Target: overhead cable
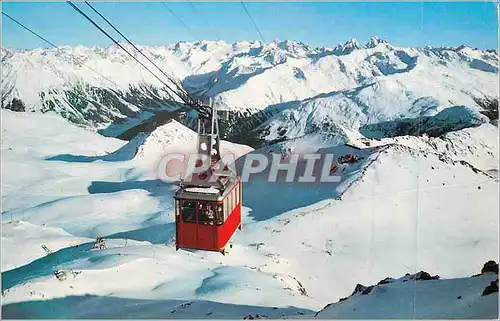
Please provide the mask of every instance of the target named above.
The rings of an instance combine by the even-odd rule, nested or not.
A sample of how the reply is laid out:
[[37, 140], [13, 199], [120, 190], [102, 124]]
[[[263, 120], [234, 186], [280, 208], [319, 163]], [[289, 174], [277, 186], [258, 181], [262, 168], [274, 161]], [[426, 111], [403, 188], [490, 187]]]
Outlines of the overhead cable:
[[200, 40], [193, 31], [189, 27], [165, 2], [162, 2], [162, 3], [169, 12], [178, 20], [195, 39], [195, 40], [200, 41]]
[[86, 0], [85, 3], [97, 14], [109, 25], [122, 37], [139, 53], [145, 58], [165, 76], [169, 81], [173, 83], [182, 94], [187, 96], [186, 98], [193, 100], [185, 90], [170, 76], [165, 72], [146, 55], [145, 55], [141, 49], [140, 49], [121, 32], [105, 17], [95, 8], [89, 3]]
[[250, 13], [247, 9], [244, 3], [245, 2], [240, 2], [249, 18], [254, 26], [256, 30], [260, 36], [263, 42], [266, 43], [266, 42], [260, 30], [252, 17]]
[[166, 87], [172, 92], [180, 98], [184, 103], [188, 104], [188, 101], [185, 100], [185, 98], [174, 90], [146, 66], [132, 54], [115, 39], [108, 33], [103, 29], [91, 18], [75, 5], [70, 1], [66, 2], [81, 15], [85, 18], [93, 25], [104, 34], [111, 40], [119, 47], [123, 50], [150, 73]]
[[[2, 14], [23, 28], [28, 31], [35, 36], [51, 46], [52, 47], [58, 50], [60, 49], [59, 47], [36, 32], [23, 24], [6, 13], [2, 11]], [[118, 88], [120, 88], [119, 87], [114, 81], [103, 75], [99, 72], [88, 66], [84, 64], [82, 64], [82, 66], [87, 68], [102, 77], [107, 80], [113, 84]], [[78, 63], [82, 63], [82, 62], [73, 57], [74, 60]]]

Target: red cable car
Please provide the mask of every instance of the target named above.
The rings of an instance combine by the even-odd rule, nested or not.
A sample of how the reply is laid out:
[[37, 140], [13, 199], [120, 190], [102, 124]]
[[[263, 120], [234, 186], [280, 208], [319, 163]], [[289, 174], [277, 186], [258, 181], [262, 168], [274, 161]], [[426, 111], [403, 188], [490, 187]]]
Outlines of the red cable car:
[[197, 249], [211, 251], [215, 251], [225, 254], [225, 249], [228, 242], [236, 230], [241, 228], [241, 213], [242, 185], [239, 177], [227, 177], [225, 184], [221, 188], [209, 187], [181, 186], [175, 194], [176, 234], [176, 251], [180, 248]]
[[[225, 253], [225, 247], [237, 228], [241, 229], [241, 216], [242, 188], [241, 179], [234, 173], [222, 175], [216, 174], [217, 178], [214, 182], [211, 177], [217, 164], [223, 166], [224, 170], [228, 169], [226, 164], [219, 164], [221, 159], [219, 146], [220, 142], [217, 111], [211, 100], [205, 106], [201, 101], [195, 106], [198, 111], [209, 110], [208, 115], [199, 112], [198, 123], [198, 154], [206, 156], [211, 162], [211, 166], [208, 170], [193, 176], [191, 181], [187, 184], [182, 182], [174, 195], [175, 203], [176, 233], [176, 251], [180, 248], [197, 249]], [[195, 166], [200, 167], [201, 163]]]

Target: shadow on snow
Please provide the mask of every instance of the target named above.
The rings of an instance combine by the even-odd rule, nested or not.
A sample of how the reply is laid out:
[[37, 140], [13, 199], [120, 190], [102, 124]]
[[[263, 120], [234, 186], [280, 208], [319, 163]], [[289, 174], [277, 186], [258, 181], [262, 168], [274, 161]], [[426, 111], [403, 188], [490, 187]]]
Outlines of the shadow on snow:
[[88, 163], [97, 161], [101, 160], [102, 161], [115, 162], [132, 160], [135, 157], [138, 147], [143, 144], [149, 133], [141, 133], [135, 137], [117, 150], [111, 153], [104, 155], [90, 156], [82, 155], [62, 154], [54, 156], [48, 157], [45, 160], [52, 161], [73, 162]]
[[38, 319], [73, 318], [125, 318], [174, 319], [192, 318], [203, 319], [241, 319], [250, 314], [258, 314], [269, 318], [273, 318], [314, 313], [314, 311], [292, 307], [286, 307], [280, 308], [232, 304], [201, 300], [184, 300], [162, 299], [164, 300], [122, 298], [109, 296], [84, 295], [86, 296], [70, 296], [48, 300], [13, 303], [2, 306], [2, 316], [7, 319], [19, 319], [34, 318]]

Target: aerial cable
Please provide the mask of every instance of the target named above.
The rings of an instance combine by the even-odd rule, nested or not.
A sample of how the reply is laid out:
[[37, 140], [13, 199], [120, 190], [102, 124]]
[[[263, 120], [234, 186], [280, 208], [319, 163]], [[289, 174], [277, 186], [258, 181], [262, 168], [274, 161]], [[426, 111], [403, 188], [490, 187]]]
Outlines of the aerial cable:
[[193, 1], [188, 0], [188, 1], [190, 5], [190, 6], [194, 12], [198, 13], [198, 11], [192, 2]]
[[[6, 13], [2, 11], [2, 14], [23, 28], [52, 47], [58, 50], [60, 49], [58, 46], [53, 43], [23, 24]], [[82, 64], [82, 66], [87, 68], [102, 77], [107, 80], [118, 88], [121, 88], [115, 82], [92, 68], [84, 64]], [[72, 58], [78, 63], [82, 63], [82, 61], [77, 61], [79, 60], [73, 57]]]
[[240, 2], [242, 5], [246, 13], [254, 26], [256, 30], [260, 36], [264, 43], [266, 43], [266, 42], [261, 32], [251, 15], [247, 9], [244, 3], [245, 2]]
[[206, 26], [208, 26], [212, 28], [214, 27], [214, 24], [207, 19], [206, 18], [199, 9], [196, 8], [196, 7], [191, 0], [188, 0], [188, 2], [192, 10], [198, 17], [202, 19]]
[[165, 7], [186, 29], [198, 42], [200, 42], [199, 38], [196, 35], [182, 19], [171, 9], [169, 7], [166, 2], [162, 2], [162, 3]]
[[142, 66], [158, 80], [171, 91], [180, 98], [185, 103], [189, 105], [191, 105], [189, 101], [185, 100], [187, 99], [174, 90], [146, 66], [125, 48], [116, 40], [103, 29], [87, 15], [82, 11], [75, 5], [70, 1], [66, 2], [71, 6], [80, 14], [84, 17], [90, 22], [99, 30], [115, 43], [115, 44], [123, 50], [131, 57]]
[[[60, 49], [59, 47], [36, 32], [23, 24], [6, 13], [2, 11], [2, 14], [20, 26], [34, 35], [38, 38], [42, 40], [49, 45], [57, 50], [61, 50]], [[84, 63], [73, 56], [71, 58], [77, 63], [79, 63], [84, 67], [95, 73], [112, 84], [118, 89], [121, 89], [121, 85], [120, 87], [116, 82], [109, 78], [105, 76], [96, 70], [87, 65], [84, 64]], [[153, 102], [160, 107], [164, 105], [165, 104], [155, 99], [153, 99]], [[86, 100], [88, 99], [83, 98]]]
[[131, 41], [121, 32], [106, 18], [96, 9], [89, 3], [86, 0], [85, 3], [97, 14], [109, 25], [121, 36], [138, 52], [145, 58], [164, 75], [168, 80], [172, 82], [183, 95], [187, 96], [188, 99], [194, 100], [185, 91], [174, 79], [165, 72], [147, 56]]
[[2, 14], [20, 26], [34, 35], [40, 39], [47, 43], [51, 46], [57, 49], [59, 48], [53, 43], [41, 36], [31, 29], [21, 23], [6, 13], [2, 11]]
[[[123, 50], [138, 63], [143, 67], [165, 86], [168, 89], [182, 100], [184, 104], [185, 104], [196, 110], [201, 115], [204, 117], [210, 117], [212, 110], [210, 107], [203, 106], [197, 101], [192, 98], [184, 91], [178, 92], [173, 89], [139, 60], [125, 48], [121, 44], [102, 28], [91, 18], [75, 5], [70, 1], [66, 2], [81, 15], [85, 18], [93, 25], [110, 39], [119, 47]], [[168, 93], [164, 88], [164, 90]]]

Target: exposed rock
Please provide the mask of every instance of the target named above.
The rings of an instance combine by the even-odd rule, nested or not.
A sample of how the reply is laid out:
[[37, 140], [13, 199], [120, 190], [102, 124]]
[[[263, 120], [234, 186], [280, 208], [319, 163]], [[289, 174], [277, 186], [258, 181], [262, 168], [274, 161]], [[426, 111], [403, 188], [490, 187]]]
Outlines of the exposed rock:
[[247, 320], [261, 319], [268, 318], [268, 316], [267, 315], [263, 315], [257, 314], [254, 316], [253, 316], [249, 314], [242, 319]]
[[308, 295], [306, 290], [304, 286], [303, 286], [301, 282], [294, 277], [292, 277], [297, 283], [297, 288], [301, 295], [306, 296]]
[[363, 290], [361, 294], [364, 295], [366, 295], [370, 293], [374, 288], [374, 286], [370, 286], [368, 287], [364, 290]]
[[93, 249], [97, 249], [102, 250], [106, 249], [106, 239], [102, 237], [97, 237], [95, 243], [94, 241]]
[[352, 292], [351, 296], [357, 294], [357, 293], [361, 293], [361, 295], [366, 295], [370, 293], [374, 287], [373, 285], [367, 287], [361, 284], [357, 284], [355, 288], [353, 294]]
[[355, 288], [352, 294], [350, 295], [355, 295], [356, 293], [360, 293], [364, 291], [367, 287], [361, 284], [357, 284], [355, 287]]
[[389, 43], [385, 40], [381, 39], [380, 38], [376, 36], [372, 36], [369, 40], [365, 46], [365, 48], [375, 48], [377, 45], [382, 44], [387, 44]]
[[377, 285], [381, 285], [390, 283], [394, 281], [394, 279], [392, 278], [388, 277], [378, 282]]
[[56, 270], [54, 273], [54, 274], [59, 281], [63, 281], [67, 279], [67, 275], [65, 271], [60, 270]]
[[16, 112], [25, 112], [26, 108], [22, 100], [15, 98], [9, 103], [9, 104], [4, 107], [7, 109], [9, 109]]
[[481, 271], [481, 274], [489, 272], [494, 272], [492, 273], [498, 274], [498, 265], [495, 261], [491, 260], [487, 262], [486, 262], [483, 267]]
[[247, 246], [256, 247], [256, 248], [258, 251], [260, 247], [265, 245], [265, 243], [260, 242], [258, 243], [252, 243]]
[[491, 282], [490, 285], [486, 286], [483, 292], [482, 291], [482, 296], [488, 295], [493, 293], [498, 292], [498, 279], [495, 279], [497, 280]]
[[421, 272], [416, 273], [414, 277], [415, 280], [433, 280], [441, 278], [437, 275], [432, 276], [428, 273], [424, 271], [419, 271]]
[[498, 120], [498, 99], [490, 97], [486, 97], [482, 99], [477, 98], [473, 100], [484, 109], [480, 112], [484, 115], [488, 117], [491, 121], [496, 120]]
[[356, 155], [349, 153], [349, 154], [342, 156], [338, 158], [338, 162], [339, 164], [350, 163], [354, 163], [358, 161], [358, 157]]

